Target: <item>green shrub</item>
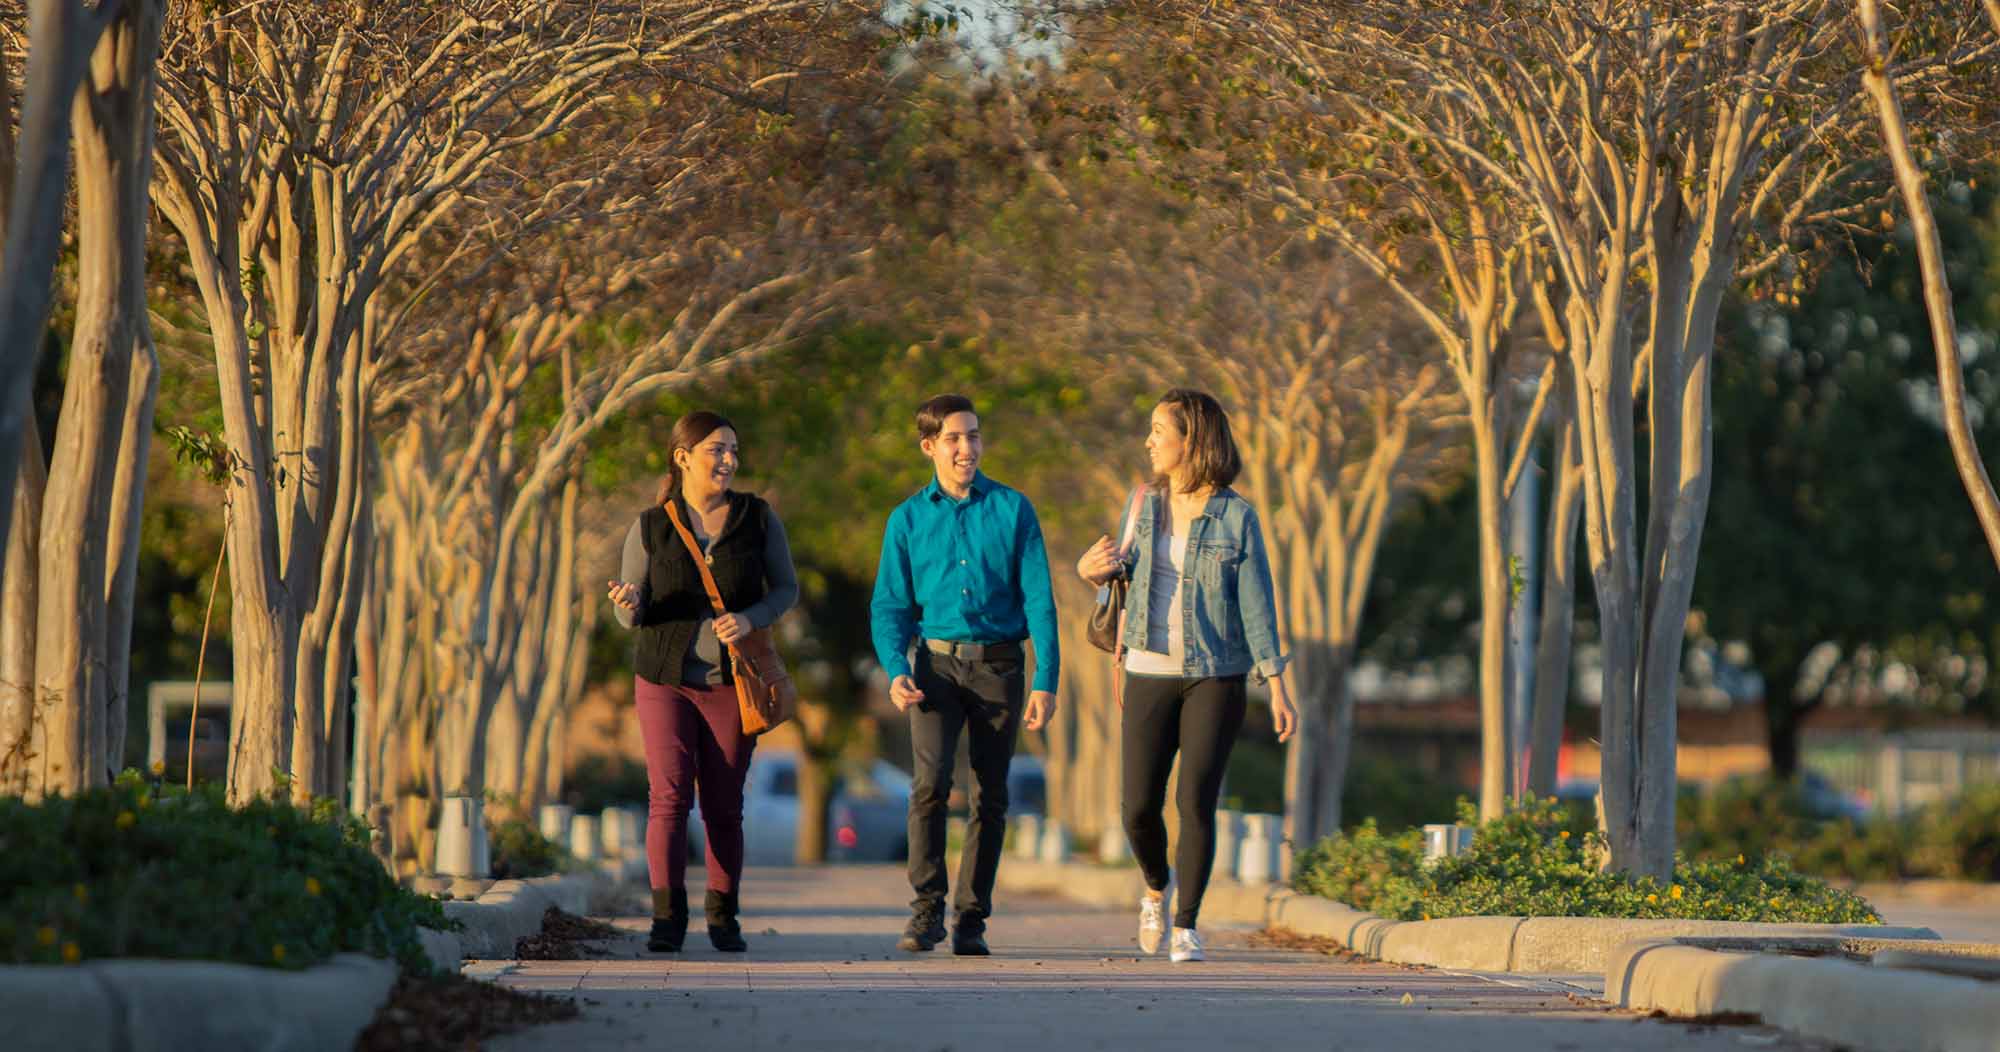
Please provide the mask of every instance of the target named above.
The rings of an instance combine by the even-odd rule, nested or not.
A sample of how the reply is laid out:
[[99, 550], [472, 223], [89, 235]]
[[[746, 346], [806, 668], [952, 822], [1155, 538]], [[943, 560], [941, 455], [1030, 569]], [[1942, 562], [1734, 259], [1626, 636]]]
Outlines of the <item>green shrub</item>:
[[1891, 880], [1918, 877], [1987, 881], [2000, 880], [2000, 786], [1983, 786], [1900, 819], [1877, 818], [1862, 823], [1847, 818], [1825, 819], [1814, 815], [1797, 785], [1765, 778], [1731, 780], [1705, 792], [1683, 791], [1677, 805], [1677, 834], [1683, 851], [1695, 859], [1730, 859], [1737, 855], [1785, 857], [1799, 871], [1822, 876], [1858, 880]]
[[643, 762], [629, 755], [594, 753], [585, 756], [566, 773], [564, 780], [564, 801], [578, 814], [598, 813], [607, 807], [620, 806], [648, 799], [647, 773]]
[[[1835, 923], [1879, 923], [1880, 918], [1861, 898], [1799, 873], [1779, 858], [1692, 862], [1677, 857], [1673, 880], [1664, 885], [1647, 878], [1636, 880], [1598, 868], [1604, 845], [1594, 831], [1578, 834], [1574, 810], [1552, 800], [1532, 803], [1480, 827], [1469, 850], [1424, 868], [1419, 833], [1385, 839], [1370, 824], [1318, 844], [1296, 860], [1294, 886], [1302, 892], [1320, 894], [1390, 919], [1413, 920], [1457, 916], [1592, 916]], [[1469, 807], [1460, 820], [1472, 822]]]
[[1914, 875], [1978, 881], [2000, 881], [2000, 785], [1983, 785], [1942, 804], [1924, 809], [1915, 816], [1908, 870]]
[[540, 833], [537, 828], [524, 820], [514, 819], [498, 823], [489, 832], [491, 851], [491, 875], [496, 879], [518, 879], [547, 876], [574, 868], [574, 862], [567, 851]]
[[368, 849], [368, 830], [328, 799], [303, 808], [283, 801], [260, 800], [234, 809], [215, 786], [189, 791], [151, 785], [129, 772], [108, 788], [29, 804], [18, 798], [0, 798], [0, 961], [49, 964], [118, 956], [216, 960], [291, 969], [304, 968], [344, 951], [396, 958], [407, 973], [429, 972], [416, 929], [453, 927], [436, 900], [400, 889]]
[[1372, 817], [1356, 828], [1309, 847], [1294, 860], [1294, 886], [1299, 892], [1320, 895], [1381, 916], [1401, 916], [1416, 900], [1417, 891], [1413, 877], [1419, 871], [1422, 854], [1422, 834], [1413, 829], [1389, 836], [1381, 833]]

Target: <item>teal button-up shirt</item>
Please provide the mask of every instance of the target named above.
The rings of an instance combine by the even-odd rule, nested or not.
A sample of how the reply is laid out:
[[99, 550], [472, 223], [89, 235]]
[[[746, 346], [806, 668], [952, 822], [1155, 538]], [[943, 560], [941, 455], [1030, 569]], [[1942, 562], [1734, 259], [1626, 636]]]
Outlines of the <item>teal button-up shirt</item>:
[[1044, 540], [1033, 505], [1017, 491], [981, 475], [976, 473], [967, 498], [953, 500], [935, 480], [894, 509], [887, 524], [871, 605], [872, 639], [881, 665], [891, 678], [911, 674], [908, 648], [916, 637], [978, 644], [1032, 640], [1035, 657], [1033, 690], [1055, 691], [1059, 672], [1057, 622]]

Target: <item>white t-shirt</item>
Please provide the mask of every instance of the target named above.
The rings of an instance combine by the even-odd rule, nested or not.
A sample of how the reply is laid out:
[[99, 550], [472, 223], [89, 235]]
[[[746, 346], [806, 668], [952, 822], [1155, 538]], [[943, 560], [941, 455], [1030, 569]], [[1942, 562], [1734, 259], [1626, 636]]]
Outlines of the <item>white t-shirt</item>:
[[1182, 610], [1182, 582], [1189, 536], [1187, 532], [1172, 533], [1156, 532], [1148, 593], [1148, 630], [1145, 649], [1128, 649], [1126, 656], [1126, 671], [1140, 675], [1178, 677], [1184, 675], [1186, 660]]

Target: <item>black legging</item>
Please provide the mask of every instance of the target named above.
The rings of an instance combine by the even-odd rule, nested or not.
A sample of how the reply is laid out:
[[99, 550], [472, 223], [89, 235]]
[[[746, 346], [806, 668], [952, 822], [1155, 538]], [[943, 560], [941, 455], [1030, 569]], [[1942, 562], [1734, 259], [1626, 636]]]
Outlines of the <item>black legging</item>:
[[1216, 841], [1216, 810], [1230, 752], [1246, 715], [1246, 688], [1244, 675], [1193, 679], [1131, 675], [1126, 680], [1122, 727], [1123, 757], [1122, 801], [1124, 827], [1149, 889], [1163, 891], [1168, 887], [1167, 833], [1163, 812], [1167, 787], [1177, 749], [1182, 761], [1177, 797], [1180, 826], [1177, 860], [1181, 878], [1174, 925], [1193, 929], [1213, 866]]

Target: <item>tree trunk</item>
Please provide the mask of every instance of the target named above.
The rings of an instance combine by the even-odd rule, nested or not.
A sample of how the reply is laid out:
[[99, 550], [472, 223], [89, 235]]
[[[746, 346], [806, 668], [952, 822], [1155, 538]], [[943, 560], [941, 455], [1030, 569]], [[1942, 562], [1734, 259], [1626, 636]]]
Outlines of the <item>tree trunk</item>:
[[111, 533], [108, 549], [111, 576], [106, 588], [108, 615], [107, 646], [110, 662], [108, 673], [108, 762], [114, 771], [122, 767], [127, 744], [131, 683], [131, 637], [135, 603], [137, 568], [140, 557], [143, 508], [160, 371], [158, 355], [148, 332], [146, 340], [134, 349], [113, 497]]
[[128, 258], [120, 269], [120, 301], [131, 335], [125, 405], [117, 426], [120, 437], [113, 488], [108, 544], [109, 576], [105, 586], [107, 614], [107, 767], [114, 772], [123, 766], [129, 713], [131, 638], [145, 494], [160, 370], [146, 309], [146, 261], [155, 122], [153, 95], [165, 4], [155, 0], [133, 0], [124, 17], [109, 30], [108, 39], [116, 42], [115, 90], [102, 99], [103, 107], [116, 118], [122, 156], [115, 171]]
[[1479, 811], [1482, 822], [1503, 816], [1512, 788], [1512, 778], [1506, 667], [1506, 626], [1512, 598], [1510, 573], [1506, 553], [1502, 447], [1505, 429], [1500, 422], [1497, 403], [1502, 392], [1467, 392], [1477, 403], [1473, 415], [1478, 515], [1479, 576], [1481, 607], [1479, 678], [1481, 725], [1481, 774]]
[[1530, 794], [1544, 798], [1553, 794], [1557, 787], [1557, 766], [1570, 683], [1574, 612], [1576, 531], [1583, 498], [1573, 384], [1566, 371], [1557, 380], [1563, 389], [1564, 417], [1557, 431], [1555, 477], [1550, 492], [1531, 723], [1528, 786]]
[[[1297, 696], [1302, 724], [1287, 753], [1286, 770], [1288, 792], [1287, 837], [1298, 851], [1340, 831], [1343, 821], [1342, 798], [1352, 750], [1353, 698], [1350, 681], [1352, 651], [1343, 645], [1313, 646], [1311, 687], [1304, 675], [1298, 679]], [[1295, 661], [1304, 657], [1302, 646], [1295, 644]]]
[[[1631, 813], [1638, 756], [1635, 705], [1638, 666], [1635, 525], [1633, 402], [1629, 328], [1615, 319], [1600, 326], [1595, 345], [1574, 344], [1569, 355], [1579, 399], [1578, 436], [1584, 467], [1585, 531], [1600, 624], [1601, 668], [1600, 695], [1600, 737], [1602, 752], [1600, 812], [1607, 844], [1614, 859], [1631, 856], [1636, 850], [1633, 829], [1618, 819]], [[1578, 302], [1570, 310], [1585, 310]]]
[[1803, 699], [1798, 696], [1797, 688], [1800, 678], [1800, 662], [1787, 660], [1760, 666], [1759, 670], [1764, 679], [1763, 705], [1767, 736], [1767, 748], [1773, 777], [1787, 781], [1798, 774], [1800, 763], [1800, 737], [1805, 719], [1823, 701], [1824, 693]]
[[[72, 109], [111, 7], [91, 9], [70, 0], [29, 0], [28, 56], [18, 117], [17, 166], [12, 169], [4, 253], [0, 263], [0, 494], [13, 494], [31, 418], [30, 395], [54, 294], [53, 273], [61, 242], [69, 180]], [[0, 544], [4, 544], [13, 524], [14, 500], [0, 500]]]
[[[1938, 230], [1922, 173], [1911, 154], [1909, 136], [1896, 88], [1887, 75], [1888, 57], [1878, 0], [1859, 0], [1858, 8], [1870, 61], [1863, 79], [1881, 124], [1883, 139], [1916, 240], [1926, 306], [1938, 371], [1940, 401], [1953, 460], [1996, 563], [2000, 565], [2000, 501], [1985, 467], [1967, 417], [1965, 386], [1953, 305]], [[2000, 9], [1989, 3], [1986, 9], [2000, 34]]]
[[[84, 83], [74, 100], [79, 278], [77, 321], [56, 437], [41, 522], [36, 689], [48, 707], [49, 750], [42, 759], [44, 791], [71, 793], [108, 782], [114, 739], [111, 705], [124, 702], [125, 685], [111, 686], [110, 672], [128, 666], [124, 656], [114, 658], [107, 589], [116, 584], [108, 546], [114, 532], [125, 545], [117, 570], [129, 578], [138, 494], [114, 501], [127, 423], [148, 425], [132, 442], [138, 448], [150, 440], [150, 421], [135, 419], [134, 407], [149, 417], [151, 390], [133, 392], [135, 407], [126, 405], [133, 379], [150, 382], [152, 349], [145, 304], [145, 251], [151, 152], [151, 83], [159, 36], [159, 11], [149, 3], [130, 3], [99, 38]], [[126, 468], [125, 482], [143, 481], [143, 471]]]
[[34, 686], [39, 570], [39, 526], [45, 482], [45, 463], [38, 432], [31, 425], [24, 434], [23, 463], [14, 484], [15, 521], [24, 525], [8, 534], [3, 551], [5, 588], [0, 588], [0, 796], [23, 795], [32, 800], [40, 797], [37, 748], [40, 720]]
[[833, 770], [832, 757], [808, 747], [801, 752], [798, 776], [798, 822], [795, 846], [795, 864], [811, 865], [825, 863], [828, 857], [827, 833], [831, 818]]

